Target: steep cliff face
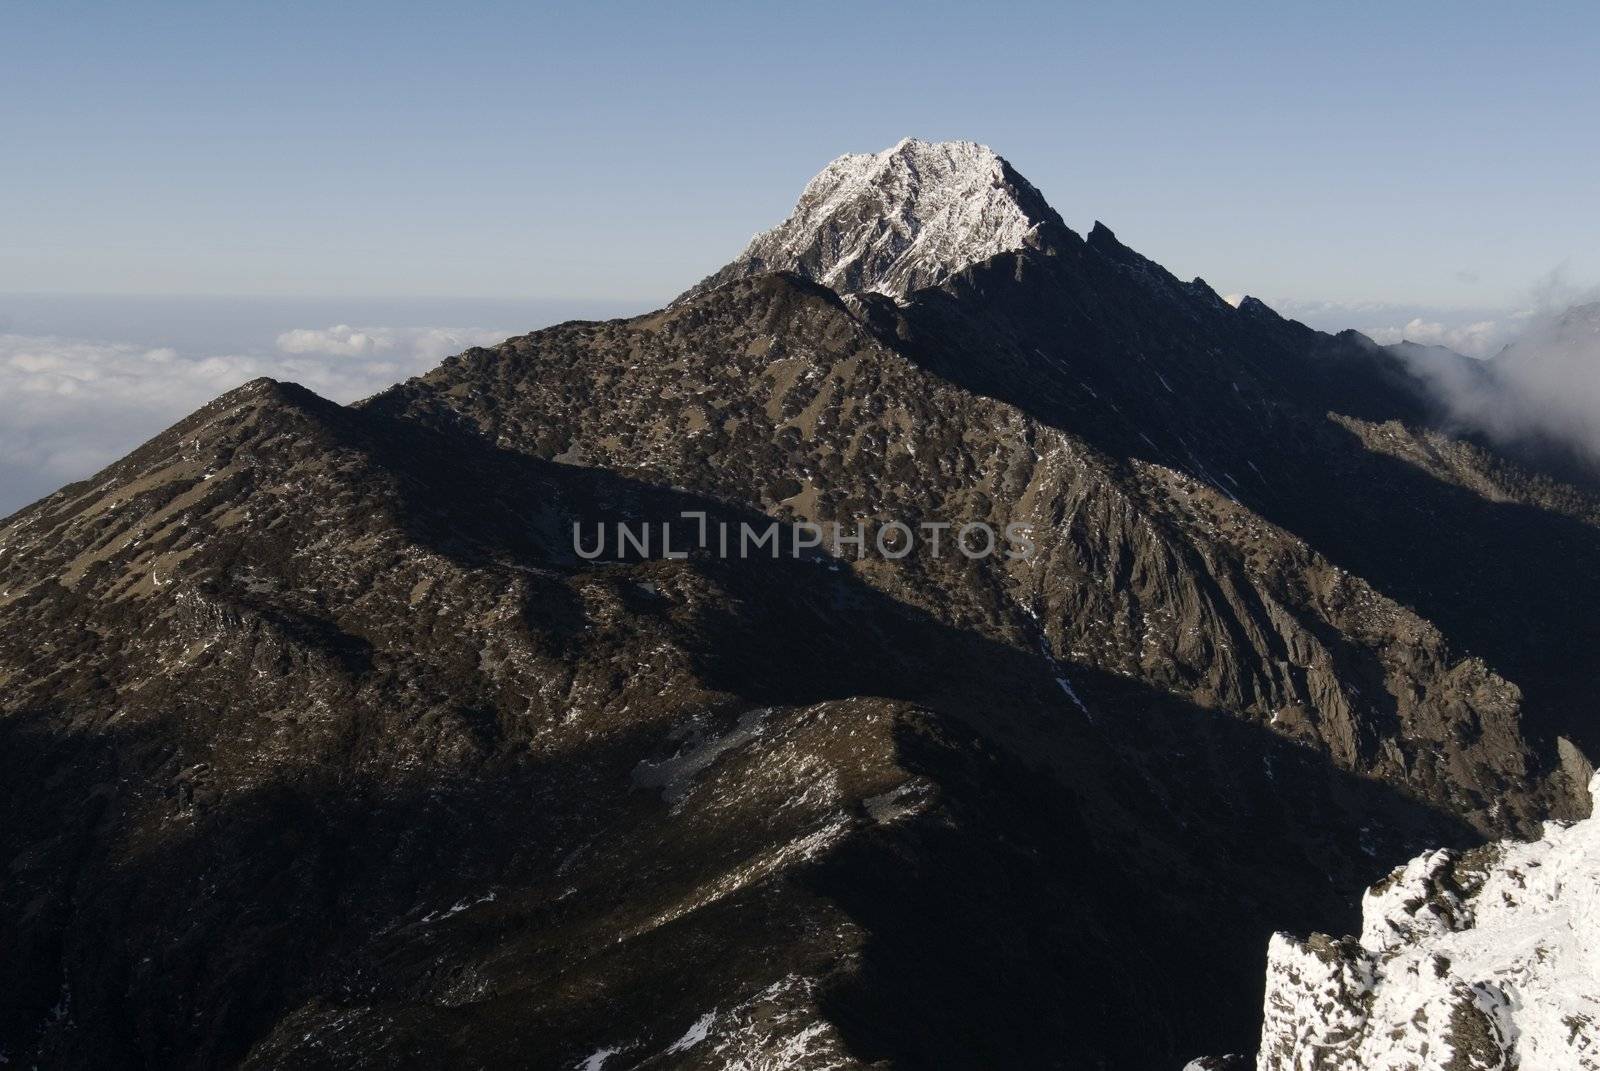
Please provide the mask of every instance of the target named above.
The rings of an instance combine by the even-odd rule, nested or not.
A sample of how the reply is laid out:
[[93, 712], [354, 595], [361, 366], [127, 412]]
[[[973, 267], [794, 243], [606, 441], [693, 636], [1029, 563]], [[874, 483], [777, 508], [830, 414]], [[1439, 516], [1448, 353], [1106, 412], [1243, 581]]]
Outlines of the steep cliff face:
[[[222, 397], [114, 466], [19, 513], [0, 527], [0, 847], [11, 862], [1, 895], [0, 1056], [61, 1066], [392, 1066], [403, 1063], [585, 1067], [1161, 1067], [1204, 1052], [1246, 1051], [1259, 1035], [1263, 953], [1272, 931], [1347, 930], [1362, 889], [1425, 847], [1461, 849], [1583, 811], [1580, 752], [1594, 720], [1585, 673], [1600, 604], [1600, 511], [1592, 497], [1441, 432], [1403, 362], [1356, 336], [1329, 337], [1171, 276], [1100, 229], [1077, 238], [1002, 161], [978, 147], [908, 144], [825, 172], [774, 241], [789, 272], [749, 255], [666, 310], [627, 320], [565, 324], [452, 358], [432, 373], [351, 408], [263, 380]], [[711, 525], [1029, 525], [1037, 552], [1023, 557], [920, 551], [901, 557], [784, 537], [778, 555], [577, 554], [572, 526], [680, 523], [687, 512]]]
[[[1500, 842], [1462, 853], [1441, 849], [1416, 857], [1369, 890], [1363, 900], [1360, 938], [1274, 936], [1269, 952], [1263, 1031], [1258, 1067], [1263, 1071], [1422, 1069], [1600, 1068], [1600, 817], [1569, 824], [1551, 823], [1533, 843]], [[1600, 776], [1589, 789], [1600, 799]]]

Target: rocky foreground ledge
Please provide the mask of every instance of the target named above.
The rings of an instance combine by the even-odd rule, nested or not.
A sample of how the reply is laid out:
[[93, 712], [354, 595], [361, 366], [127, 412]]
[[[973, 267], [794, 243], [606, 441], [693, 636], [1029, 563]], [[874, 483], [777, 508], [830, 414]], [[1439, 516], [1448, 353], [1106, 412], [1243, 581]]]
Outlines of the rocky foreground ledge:
[[[1316, 933], [1304, 941], [1280, 932], [1270, 943], [1259, 1071], [1381, 1071], [1385, 1069], [1558, 1069], [1564, 1071], [1600, 1070], [1600, 814], [1575, 823], [1547, 822], [1541, 839], [1527, 843], [1503, 841], [1464, 852], [1435, 850], [1414, 858], [1364, 894], [1362, 934], [1338, 939]], [[1600, 804], [1599, 774], [1588, 783], [1591, 797]]]

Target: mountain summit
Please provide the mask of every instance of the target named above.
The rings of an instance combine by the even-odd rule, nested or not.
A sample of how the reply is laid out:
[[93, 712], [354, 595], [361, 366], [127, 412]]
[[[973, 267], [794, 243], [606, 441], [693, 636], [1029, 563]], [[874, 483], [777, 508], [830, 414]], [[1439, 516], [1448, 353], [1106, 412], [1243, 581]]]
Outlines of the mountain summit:
[[964, 268], [1001, 253], [1039, 245], [1041, 231], [1051, 225], [1065, 228], [1040, 193], [1005, 160], [986, 146], [965, 141], [931, 143], [910, 137], [877, 154], [848, 154], [835, 159], [808, 183], [788, 220], [756, 236], [738, 258], [682, 296], [681, 301], [738, 278], [779, 270], [793, 271], [840, 292], [873, 291], [900, 297], [922, 287], [937, 285]]

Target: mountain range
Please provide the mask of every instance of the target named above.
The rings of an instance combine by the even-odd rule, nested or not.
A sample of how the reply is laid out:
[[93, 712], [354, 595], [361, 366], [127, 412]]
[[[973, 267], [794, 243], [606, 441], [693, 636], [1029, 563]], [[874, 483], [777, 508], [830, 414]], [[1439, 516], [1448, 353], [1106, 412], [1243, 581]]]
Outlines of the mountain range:
[[[1165, 1067], [1260, 1047], [1275, 933], [1359, 932], [1363, 891], [1424, 852], [1467, 853], [1585, 816], [1600, 730], [1592, 679], [1600, 621], [1600, 499], [1592, 471], [1461, 430], [1413, 356], [1349, 332], [1330, 336], [1170, 274], [1098, 225], [1080, 237], [1008, 163], [978, 144], [905, 141], [879, 154], [842, 156], [808, 184], [792, 216], [666, 308], [626, 320], [565, 323], [450, 358], [433, 371], [350, 407], [265, 379], [222, 396], [108, 468], [0, 521], [0, 950], [0, 1055], [19, 1066], [712, 1068]], [[798, 525], [1027, 526], [1032, 555], [879, 554], [797, 546]], [[573, 534], [621, 523], [682, 522], [686, 513], [722, 525], [785, 525], [779, 555], [582, 554]]]

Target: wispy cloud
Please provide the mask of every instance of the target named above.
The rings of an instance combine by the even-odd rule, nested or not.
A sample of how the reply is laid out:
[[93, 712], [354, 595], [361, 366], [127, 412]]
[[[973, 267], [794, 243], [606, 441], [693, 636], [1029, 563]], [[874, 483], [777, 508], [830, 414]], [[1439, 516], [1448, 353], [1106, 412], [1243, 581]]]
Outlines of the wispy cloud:
[[1487, 319], [1461, 323], [1415, 317], [1399, 329], [1367, 331], [1379, 343], [1406, 341], [1443, 346], [1473, 356], [1492, 358], [1479, 364], [1445, 360], [1421, 350], [1404, 351], [1414, 370], [1427, 382], [1456, 423], [1505, 441], [1538, 440], [1558, 442], [1600, 461], [1600, 288], [1584, 288], [1572, 283], [1563, 264], [1534, 282], [1521, 309]]
[[1478, 367], [1456, 362], [1432, 360], [1426, 354], [1412, 354], [1413, 366], [1445, 404], [1452, 417], [1462, 425], [1504, 440], [1554, 440], [1600, 460], [1600, 302], [1559, 311], [1538, 312], [1522, 320], [1518, 334], [1491, 360]]

